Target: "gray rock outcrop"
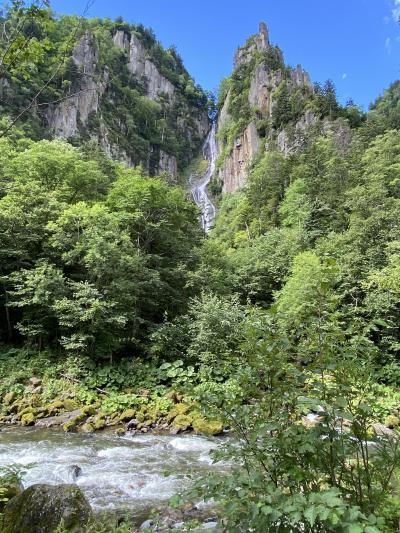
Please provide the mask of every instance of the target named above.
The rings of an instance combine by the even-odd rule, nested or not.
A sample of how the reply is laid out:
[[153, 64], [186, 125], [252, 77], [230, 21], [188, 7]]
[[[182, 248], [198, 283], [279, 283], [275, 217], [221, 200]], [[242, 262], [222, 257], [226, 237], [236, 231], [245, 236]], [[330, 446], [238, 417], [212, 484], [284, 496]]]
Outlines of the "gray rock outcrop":
[[[170, 154], [156, 146], [149, 146], [149, 154], [146, 161], [143, 157], [143, 145], [137, 151], [134, 144], [128, 147], [118, 141], [131, 126], [121, 118], [117, 124], [109, 124], [109, 112], [102, 105], [106, 89], [108, 103], [112, 102], [113, 98], [110, 71], [107, 66], [99, 67], [98, 43], [90, 31], [86, 31], [73, 49], [71, 60], [74, 73], [69, 92], [64, 98], [45, 107], [45, 116], [51, 133], [55, 138], [70, 139], [76, 136], [89, 136], [97, 141], [106, 154], [111, 158], [120, 160], [128, 166], [142, 164], [147, 173], [168, 173], [174, 180], [177, 175], [178, 167], [176, 154]], [[135, 32], [128, 33], [123, 30], [116, 30], [109, 45], [124, 51], [126, 55], [126, 67], [136, 80], [131, 81], [135, 90], [139, 86], [143, 98], [158, 102], [160, 108], [176, 116], [176, 130], [195, 145], [205, 138], [210, 126], [206, 110], [200, 111], [187, 100], [183, 88], [174, 84], [160, 72], [151, 56], [150, 51]], [[158, 150], [156, 158], [149, 156]]]
[[219, 178], [223, 184], [223, 192], [232, 192], [244, 186], [248, 177], [249, 165], [259, 149], [260, 145], [260, 139], [255, 124], [251, 122], [240, 137], [235, 140], [234, 147], [232, 151], [225, 161], [219, 172]]
[[72, 91], [72, 95], [58, 103], [50, 105], [46, 113], [47, 119], [51, 130], [56, 137], [67, 139], [75, 135], [79, 132], [79, 124], [87, 125], [89, 114], [98, 112], [100, 99], [106, 87], [108, 78], [108, 74], [106, 69], [100, 76], [96, 71], [96, 67], [98, 58], [92, 35], [87, 30], [74, 48], [72, 55], [72, 60], [78, 69], [80, 76], [79, 85]]
[[128, 67], [131, 73], [143, 78], [146, 88], [147, 95], [150, 99], [155, 100], [162, 94], [166, 94], [172, 101], [175, 91], [175, 87], [168, 79], [161, 75], [154, 63], [148, 59], [146, 49], [138, 37], [132, 33], [130, 37], [122, 30], [118, 30], [113, 37], [114, 43], [118, 48], [126, 50], [129, 54]]
[[259, 26], [259, 33], [251, 37], [245, 45], [246, 46], [241, 47], [236, 51], [234, 61], [235, 67], [237, 67], [244, 63], [249, 62], [253, 56], [255, 51], [261, 51], [266, 49], [270, 46], [269, 37], [267, 26], [264, 22], [261, 22]]

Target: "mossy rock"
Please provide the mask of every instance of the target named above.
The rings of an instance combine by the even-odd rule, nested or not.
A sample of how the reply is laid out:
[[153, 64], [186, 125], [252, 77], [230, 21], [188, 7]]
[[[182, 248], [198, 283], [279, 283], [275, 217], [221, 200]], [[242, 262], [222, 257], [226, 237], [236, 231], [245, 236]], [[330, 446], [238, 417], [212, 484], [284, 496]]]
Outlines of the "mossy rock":
[[64, 423], [63, 426], [63, 430], [66, 432], [70, 432], [75, 430], [79, 423], [86, 419], [87, 417], [82, 411], [80, 414]]
[[64, 423], [62, 427], [65, 432], [71, 432], [75, 430], [77, 425], [77, 423], [75, 420], [75, 418]]
[[47, 411], [49, 415], [57, 414], [64, 410], [65, 410], [63, 402], [59, 400], [55, 400], [55, 401], [46, 406]]
[[79, 429], [84, 433], [89, 433], [87, 434], [94, 433], [95, 429], [94, 425], [90, 423], [86, 423]]
[[96, 407], [93, 405], [87, 405], [82, 408], [82, 411], [83, 415], [87, 416], [91, 416], [95, 414], [96, 410]]
[[136, 411], [133, 409], [128, 409], [124, 411], [123, 411], [119, 417], [119, 418], [122, 422], [131, 420], [131, 419], [135, 418], [136, 414]]
[[125, 435], [126, 434], [126, 430], [123, 428], [118, 428], [117, 430], [116, 428], [115, 435], [120, 437]]
[[167, 415], [170, 405], [165, 408], [156, 402], [143, 407], [144, 418], [144, 422], [150, 425], [156, 422]]
[[36, 415], [37, 411], [35, 408], [31, 407], [25, 407], [25, 408], [18, 412], [17, 415], [18, 416], [22, 419], [22, 417], [28, 414], [32, 414]]
[[15, 400], [17, 395], [16, 394], [14, 391], [9, 391], [11, 392], [6, 393], [3, 399], [3, 404], [7, 406], [11, 405]]
[[394, 415], [389, 415], [385, 418], [384, 422], [385, 426], [386, 426], [392, 429], [393, 428], [397, 428], [400, 424], [400, 418]]
[[66, 399], [62, 401], [64, 408], [67, 411], [73, 411], [79, 408], [79, 405], [77, 401], [72, 399]]
[[53, 533], [62, 525], [68, 532], [79, 532], [92, 517], [92, 512], [90, 506], [82, 492], [76, 485], [61, 485], [55, 486], [39, 484], [28, 488], [8, 502], [4, 510], [2, 533]]
[[222, 422], [218, 420], [208, 420], [201, 416], [196, 416], [193, 421], [192, 425], [195, 432], [198, 433], [210, 436], [219, 434], [222, 432], [223, 426]]
[[165, 419], [169, 422], [173, 420], [173, 419], [180, 415], [185, 415], [189, 412], [192, 407], [192, 406], [183, 403], [179, 403], [173, 406], [173, 407], [167, 415]]
[[94, 427], [96, 430], [100, 430], [104, 428], [106, 425], [106, 421], [104, 415], [100, 415], [100, 414], [93, 418], [93, 423]]
[[21, 424], [24, 426], [29, 426], [34, 425], [35, 421], [35, 416], [32, 412], [28, 412], [28, 413], [23, 414], [21, 418]]
[[191, 427], [192, 425], [193, 419], [191, 416], [184, 414], [180, 414], [174, 418], [171, 424], [173, 428], [183, 431]]

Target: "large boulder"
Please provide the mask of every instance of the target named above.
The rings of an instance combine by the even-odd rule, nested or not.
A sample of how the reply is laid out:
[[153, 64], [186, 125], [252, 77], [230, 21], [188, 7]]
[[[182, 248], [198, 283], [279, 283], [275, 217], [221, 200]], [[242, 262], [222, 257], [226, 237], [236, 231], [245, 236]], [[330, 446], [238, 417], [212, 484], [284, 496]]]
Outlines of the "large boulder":
[[81, 490], [74, 485], [59, 485], [55, 486], [43, 484], [39, 484], [31, 486], [8, 502], [4, 510], [2, 533], [52, 533], [62, 524], [67, 531], [76, 532], [83, 531], [83, 527], [92, 516], [92, 510]]
[[76, 419], [78, 416], [81, 421], [84, 417], [81, 409], [76, 409], [72, 411], [67, 412], [53, 416], [42, 418], [36, 420], [35, 426], [40, 427], [48, 428], [56, 426], [61, 426]]

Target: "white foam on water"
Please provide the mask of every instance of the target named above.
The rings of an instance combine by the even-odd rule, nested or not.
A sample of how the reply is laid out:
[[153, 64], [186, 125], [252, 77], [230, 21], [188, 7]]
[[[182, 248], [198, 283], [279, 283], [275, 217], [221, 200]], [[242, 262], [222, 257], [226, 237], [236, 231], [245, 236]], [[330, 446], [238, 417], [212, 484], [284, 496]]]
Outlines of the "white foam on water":
[[207, 439], [200, 437], [194, 437], [190, 436], [188, 437], [177, 437], [173, 439], [169, 442], [170, 446], [179, 451], [188, 452], [199, 452], [208, 451], [208, 452], [217, 447], [217, 444]]
[[[133, 510], [138, 510], [164, 502], [185, 488], [190, 481], [189, 474], [200, 474], [214, 468], [209, 452], [217, 446], [219, 441], [191, 435], [173, 436], [144, 435], [128, 436], [123, 438], [100, 434], [90, 437], [83, 435], [67, 435], [55, 430], [45, 429], [36, 429], [25, 431], [21, 429], [14, 429], [0, 432], [0, 466], [16, 464], [27, 467], [22, 479], [24, 487], [38, 483], [58, 484], [75, 482], [84, 492], [93, 507], [100, 510], [129, 508]], [[75, 479], [71, 468], [74, 464], [81, 468], [81, 474]]]

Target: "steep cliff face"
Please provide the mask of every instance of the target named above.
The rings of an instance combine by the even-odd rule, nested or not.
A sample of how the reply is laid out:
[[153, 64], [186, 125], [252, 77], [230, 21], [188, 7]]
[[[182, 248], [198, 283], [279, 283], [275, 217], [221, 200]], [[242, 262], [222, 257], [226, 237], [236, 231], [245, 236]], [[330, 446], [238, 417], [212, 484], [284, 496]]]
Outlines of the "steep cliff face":
[[155, 100], [162, 94], [167, 95], [171, 100], [175, 92], [175, 86], [167, 79], [161, 75], [154, 63], [147, 58], [147, 51], [145, 47], [141, 42], [134, 34], [128, 35], [122, 30], [117, 30], [113, 38], [115, 46], [128, 52], [128, 61], [127, 66], [130, 72], [142, 79], [146, 88], [146, 94], [150, 99]]
[[90, 33], [87, 30], [74, 48], [72, 54], [72, 60], [78, 69], [84, 74], [76, 90], [76, 95], [64, 100], [57, 104], [51, 105], [46, 110], [46, 116], [51, 130], [56, 137], [65, 138], [67, 139], [75, 135], [79, 130], [79, 123], [86, 125], [91, 113], [97, 113], [99, 109], [99, 104], [107, 83], [108, 75], [108, 71], [105, 67], [101, 77], [97, 76], [96, 69], [98, 57], [94, 41]]
[[[235, 67], [230, 82], [230, 87], [221, 106], [218, 120], [219, 142], [219, 150], [218, 181], [222, 184], [222, 192], [231, 192], [245, 185], [252, 162], [261, 149], [268, 149], [273, 145], [286, 154], [292, 153], [303, 146], [309, 129], [315, 125], [316, 118], [313, 112], [301, 105], [315, 91], [308, 74], [299, 65], [294, 69], [285, 66], [282, 51], [270, 44], [268, 30], [265, 23], [261, 23], [258, 34], [251, 37], [244, 46], [237, 50], [234, 60]], [[290, 107], [298, 106], [297, 116], [290, 117], [290, 128], [285, 129], [278, 115], [278, 108], [284, 107], [290, 100]], [[241, 96], [232, 94], [238, 91], [236, 79], [240, 79]]]
[[141, 27], [134, 27], [124, 24], [124, 28], [113, 27], [101, 32], [96, 28], [86, 29], [73, 48], [68, 71], [65, 77], [70, 89], [52, 104], [43, 106], [47, 132], [52, 136], [82, 142], [94, 138], [109, 156], [122, 160], [129, 165], [141, 164], [150, 174], [168, 173], [173, 179], [200, 148], [210, 128], [207, 110], [207, 97], [188, 75], [175, 51], [164, 50], [149, 31]]
[[261, 141], [255, 125], [252, 121], [240, 136], [235, 139], [234, 147], [222, 166], [219, 170], [219, 177], [223, 184], [223, 192], [232, 192], [244, 186], [246, 182], [248, 174], [248, 166], [259, 150]]

